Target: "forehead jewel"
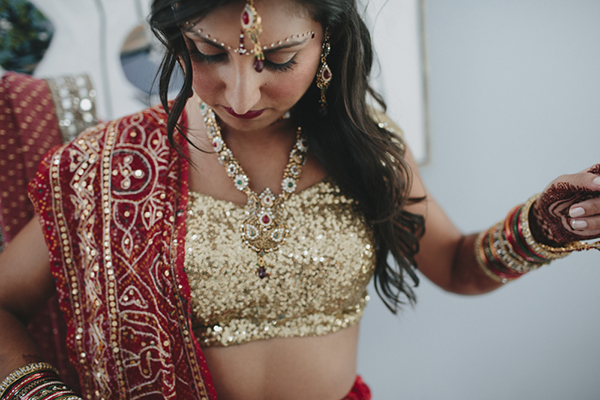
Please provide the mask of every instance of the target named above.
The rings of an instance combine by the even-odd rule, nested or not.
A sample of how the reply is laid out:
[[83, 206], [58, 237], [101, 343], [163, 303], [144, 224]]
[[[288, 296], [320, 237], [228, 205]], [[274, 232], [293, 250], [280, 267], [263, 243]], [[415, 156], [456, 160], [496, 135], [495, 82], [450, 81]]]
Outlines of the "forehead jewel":
[[254, 68], [257, 72], [261, 72], [264, 67], [264, 55], [260, 41], [260, 36], [262, 33], [262, 23], [260, 15], [258, 14], [254, 5], [254, 0], [247, 0], [241, 15], [241, 29], [239, 51], [240, 54], [244, 54], [246, 50], [244, 46], [244, 37], [248, 36], [253, 44], [254, 64]]

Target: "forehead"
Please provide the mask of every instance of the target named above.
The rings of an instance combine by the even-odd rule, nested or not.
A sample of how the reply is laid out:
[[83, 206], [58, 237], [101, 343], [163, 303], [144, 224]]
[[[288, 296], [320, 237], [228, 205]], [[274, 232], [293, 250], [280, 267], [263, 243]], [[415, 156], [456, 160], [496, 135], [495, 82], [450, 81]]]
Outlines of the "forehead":
[[[255, 7], [262, 20], [263, 33], [260, 40], [269, 39], [263, 41], [273, 41], [302, 32], [316, 29], [319, 25], [312, 18], [306, 8], [292, 0], [255, 0]], [[202, 33], [215, 37], [225, 38], [239, 35], [241, 28], [240, 17], [246, 2], [234, 2], [218, 8], [212, 11], [201, 19], [193, 22], [193, 27], [189, 31], [202, 29]]]

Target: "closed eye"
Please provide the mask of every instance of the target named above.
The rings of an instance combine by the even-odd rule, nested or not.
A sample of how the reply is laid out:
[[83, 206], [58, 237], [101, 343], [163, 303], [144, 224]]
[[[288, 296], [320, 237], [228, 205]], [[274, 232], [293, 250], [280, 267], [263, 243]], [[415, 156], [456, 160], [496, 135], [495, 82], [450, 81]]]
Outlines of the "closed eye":
[[[226, 53], [220, 53], [212, 55], [208, 55], [201, 52], [194, 46], [190, 46], [190, 55], [193, 61], [205, 64], [215, 64], [223, 62], [227, 60], [228, 54]], [[278, 63], [265, 59], [265, 67], [269, 70], [276, 72], [284, 72], [292, 69], [296, 62], [295, 58], [296, 54], [284, 63]]]
[[282, 63], [276, 63], [271, 61], [267, 59], [265, 59], [265, 67], [270, 70], [276, 72], [284, 72], [293, 69], [293, 67], [296, 63], [295, 59], [296, 55], [295, 53], [294, 55], [291, 59], [286, 62]]
[[190, 53], [191, 57], [194, 61], [206, 64], [214, 64], [219, 63], [225, 61], [227, 57], [227, 53], [220, 53], [212, 55], [208, 55], [201, 52], [193, 45], [190, 49]]

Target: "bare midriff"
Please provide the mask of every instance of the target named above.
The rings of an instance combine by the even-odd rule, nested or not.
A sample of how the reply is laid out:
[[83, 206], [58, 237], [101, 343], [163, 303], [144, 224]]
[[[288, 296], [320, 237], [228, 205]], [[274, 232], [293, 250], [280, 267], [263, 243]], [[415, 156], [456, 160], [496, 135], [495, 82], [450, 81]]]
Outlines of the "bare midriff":
[[203, 350], [220, 400], [298, 400], [303, 399], [340, 400], [349, 392], [355, 380], [358, 337], [358, 325], [328, 335], [312, 337], [274, 338], [225, 347], [208, 347]]

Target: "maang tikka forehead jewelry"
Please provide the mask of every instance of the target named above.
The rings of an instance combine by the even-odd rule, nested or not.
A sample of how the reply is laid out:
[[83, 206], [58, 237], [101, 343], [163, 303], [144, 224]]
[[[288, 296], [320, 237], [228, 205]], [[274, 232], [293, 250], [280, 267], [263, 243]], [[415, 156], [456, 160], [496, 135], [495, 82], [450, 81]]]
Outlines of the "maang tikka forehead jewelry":
[[[241, 30], [238, 47], [233, 49], [234, 52], [240, 55], [252, 55], [254, 59], [253, 67], [257, 72], [261, 72], [264, 68], [265, 64], [265, 58], [263, 50], [267, 50], [296, 38], [299, 39], [306, 37], [315, 38], [315, 31], [309, 31], [304, 33], [292, 35], [269, 45], [261, 46], [260, 37], [263, 31], [261, 17], [254, 6], [254, 0], [247, 0], [240, 18], [241, 26]], [[182, 23], [186, 30], [212, 42], [219, 45], [226, 50], [233, 50], [232, 47], [206, 33], [200, 28], [195, 28], [196, 22], [186, 21]], [[254, 46], [251, 50], [246, 49], [244, 41], [245, 37], [249, 37]]]
[[257, 72], [261, 72], [264, 68], [264, 54], [260, 42], [260, 36], [262, 33], [262, 21], [254, 6], [254, 0], [247, 0], [247, 1], [241, 15], [241, 23], [242, 31], [240, 35], [240, 40], [239, 51], [241, 55], [243, 50], [245, 53], [244, 42], [244, 35], [248, 36], [254, 45], [253, 54], [254, 52], [254, 68]]

